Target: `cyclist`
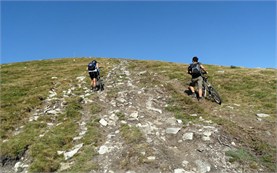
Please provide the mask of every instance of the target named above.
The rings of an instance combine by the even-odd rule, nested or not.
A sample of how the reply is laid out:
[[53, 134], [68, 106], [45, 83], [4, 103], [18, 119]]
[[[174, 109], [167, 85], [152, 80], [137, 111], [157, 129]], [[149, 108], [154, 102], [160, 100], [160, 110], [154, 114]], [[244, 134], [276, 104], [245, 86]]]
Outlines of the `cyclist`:
[[204, 73], [208, 73], [207, 72], [204, 67], [199, 61], [198, 63], [198, 57], [196, 56], [195, 55], [192, 59], [192, 63], [189, 65], [188, 70], [188, 74], [190, 74], [192, 76], [191, 81], [188, 88], [192, 93], [192, 97], [195, 98], [197, 97], [195, 93], [195, 87], [194, 89], [196, 82], [198, 87], [199, 101], [201, 101], [203, 97], [202, 96], [202, 89], [203, 79], [201, 75]]
[[91, 88], [94, 92], [95, 91], [97, 90], [96, 86], [98, 77], [100, 74], [98, 62], [95, 60], [94, 60], [88, 64], [88, 72], [91, 79]]

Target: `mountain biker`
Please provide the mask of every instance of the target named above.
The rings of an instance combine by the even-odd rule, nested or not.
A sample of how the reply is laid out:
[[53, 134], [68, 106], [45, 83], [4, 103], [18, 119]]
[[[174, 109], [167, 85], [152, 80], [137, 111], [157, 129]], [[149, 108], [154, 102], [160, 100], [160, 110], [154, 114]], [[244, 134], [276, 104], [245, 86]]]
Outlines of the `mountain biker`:
[[96, 90], [97, 79], [100, 74], [99, 66], [97, 61], [95, 60], [91, 61], [88, 65], [88, 72], [91, 79], [91, 88], [93, 91], [97, 91]]
[[192, 97], [195, 98], [196, 98], [195, 89], [194, 89], [196, 82], [198, 87], [199, 101], [201, 101], [203, 97], [202, 96], [202, 89], [203, 79], [201, 75], [207, 73], [207, 72], [204, 67], [199, 61], [198, 63], [198, 57], [196, 56], [195, 55], [192, 59], [192, 63], [189, 65], [188, 70], [188, 74], [190, 74], [192, 76], [191, 81], [188, 88], [192, 93]]

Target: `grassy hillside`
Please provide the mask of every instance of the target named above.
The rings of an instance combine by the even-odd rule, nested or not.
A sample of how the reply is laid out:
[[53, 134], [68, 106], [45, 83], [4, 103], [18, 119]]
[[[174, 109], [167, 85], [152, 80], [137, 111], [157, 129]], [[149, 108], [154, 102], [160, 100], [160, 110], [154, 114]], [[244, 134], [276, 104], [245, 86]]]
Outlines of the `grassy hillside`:
[[[43, 108], [50, 91], [54, 88], [58, 98], [62, 96], [64, 91], [73, 86], [78, 87], [77, 77], [81, 75], [86, 76], [85, 82], [88, 88], [90, 81], [86, 69], [87, 63], [93, 59], [77, 58], [75, 59], [58, 59], [26, 62], [1, 65], [1, 107], [0, 111], [1, 125], [1, 160], [3, 165], [14, 163], [20, 159], [27, 151], [31, 161], [29, 169], [34, 172], [50, 172], [57, 171], [63, 158], [55, 151], [71, 149], [74, 144], [72, 140], [78, 130], [76, 123], [82, 118], [81, 111], [89, 110], [93, 118], [88, 127], [88, 132], [82, 140], [85, 145], [82, 154], [78, 155], [73, 170], [97, 170], [97, 166], [87, 159], [96, 154], [93, 148], [98, 146], [102, 141], [101, 131], [99, 129], [99, 119], [93, 117], [96, 113], [103, 111], [104, 107], [97, 103], [98, 96], [92, 96], [94, 101], [90, 109], [81, 105], [79, 96], [84, 92], [80, 89], [76, 89], [73, 96], [65, 100], [66, 104], [65, 112], [55, 119], [48, 116], [41, 117], [36, 121], [28, 121], [36, 109]], [[146, 71], [139, 83], [142, 88], [147, 86], [164, 85], [170, 98], [166, 100], [168, 105], [166, 109], [184, 122], [196, 122], [199, 120], [188, 115], [195, 113], [220, 125], [226, 134], [236, 138], [239, 144], [239, 150], [226, 153], [235, 161], [245, 164], [250, 164], [254, 170], [259, 167], [255, 165], [262, 165], [265, 171], [276, 171], [276, 107], [276, 69], [264, 69], [234, 68], [221, 66], [205, 65], [209, 73], [209, 80], [220, 94], [224, 103], [220, 106], [212, 102], [207, 101], [203, 104], [194, 101], [185, 93], [190, 77], [186, 72], [187, 64], [179, 64], [166, 62], [129, 60], [128, 70], [133, 71]], [[121, 59], [97, 58], [102, 68], [101, 73], [104, 79], [112, 68], [119, 63]], [[122, 135], [125, 139], [132, 134], [128, 126], [122, 126]], [[107, 91], [107, 98], [115, 97], [119, 90], [112, 88]], [[257, 119], [256, 113], [264, 113], [270, 116], [261, 120]], [[63, 124], [50, 129], [51, 133], [48, 132], [47, 123]], [[130, 141], [136, 140], [137, 129], [135, 129]], [[43, 133], [47, 134], [42, 137], [37, 137]], [[118, 114], [119, 119], [123, 115]], [[88, 157], [88, 151], [91, 152]]]

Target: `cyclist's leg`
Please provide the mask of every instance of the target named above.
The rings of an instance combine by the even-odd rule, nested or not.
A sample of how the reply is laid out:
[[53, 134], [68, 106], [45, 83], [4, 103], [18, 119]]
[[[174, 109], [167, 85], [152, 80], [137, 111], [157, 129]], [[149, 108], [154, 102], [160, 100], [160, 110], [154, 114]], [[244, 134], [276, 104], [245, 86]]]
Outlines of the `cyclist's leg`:
[[203, 82], [203, 78], [201, 76], [197, 78], [197, 82], [198, 86], [199, 97], [201, 98], [203, 96], [202, 92], [203, 94], [202, 90]]
[[93, 88], [95, 89], [96, 88], [97, 78], [97, 72], [93, 72]]
[[89, 72], [90, 80], [91, 78], [91, 83], [90, 83], [92, 90], [93, 88], [93, 73], [91, 72]]
[[195, 87], [194, 89], [196, 81], [193, 79], [192, 78], [190, 85], [189, 83], [189, 87], [188, 87], [191, 92], [192, 92], [192, 96], [195, 97], [196, 97], [195, 91]]

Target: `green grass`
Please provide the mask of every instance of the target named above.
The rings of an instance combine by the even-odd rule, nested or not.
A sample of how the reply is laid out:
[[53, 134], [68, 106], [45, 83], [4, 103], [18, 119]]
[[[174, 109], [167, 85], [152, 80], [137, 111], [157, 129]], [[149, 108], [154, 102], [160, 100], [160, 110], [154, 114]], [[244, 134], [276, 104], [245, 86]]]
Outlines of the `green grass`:
[[99, 165], [98, 165], [94, 162], [92, 158], [97, 155], [93, 146], [84, 146], [81, 151], [80, 154], [76, 155], [73, 160], [74, 160], [74, 165], [73, 165], [68, 169], [61, 172], [65, 172], [68, 173], [85, 172], [89, 172], [93, 170], [97, 170], [99, 167]]
[[[159, 166], [153, 161], [150, 162], [147, 158], [147, 157], [152, 155], [154, 153], [153, 149], [147, 142], [139, 128], [125, 124], [122, 124], [120, 128], [120, 133], [126, 144], [127, 144], [131, 147], [127, 147], [127, 149], [122, 152], [122, 156], [118, 164], [119, 165], [121, 169], [131, 169], [135, 166], [141, 165], [143, 164], [147, 164], [152, 163], [150, 164]], [[142, 154], [144, 152], [147, 154]]]
[[[54, 87], [58, 95], [62, 95], [62, 91], [67, 90], [76, 78], [77, 77], [82, 75], [87, 77], [86, 81], [89, 85], [90, 80], [86, 70], [88, 62], [93, 59], [83, 58], [69, 59], [65, 58], [63, 59], [59, 59], [36, 61], [25, 62], [1, 65], [0, 77], [1, 85], [1, 90], [0, 94], [1, 100], [1, 109], [0, 111], [1, 115], [0, 119], [1, 127], [0, 135], [2, 139], [6, 139], [10, 137], [11, 132], [15, 130], [19, 126], [23, 125], [27, 122], [30, 115], [30, 111], [36, 108], [40, 108], [47, 97], [50, 89]], [[96, 58], [102, 68], [101, 72], [101, 76], [105, 76], [112, 67], [113, 64], [119, 63], [119, 61], [115, 59], [106, 59]], [[50, 79], [53, 77], [57, 77], [57, 79]]]
[[[255, 166], [253, 165], [257, 165], [255, 156], [254, 156], [249, 152], [242, 148], [240, 148], [236, 150], [232, 150], [226, 151], [226, 153], [225, 154], [230, 157], [229, 160], [231, 163], [236, 162], [238, 162], [242, 164], [246, 164], [251, 163], [250, 165]], [[257, 167], [252, 167], [255, 168]]]
[[277, 153], [276, 146], [273, 146], [266, 143], [262, 141], [256, 140], [258, 141], [254, 141], [251, 147], [255, 149], [254, 150], [258, 158], [260, 163], [266, 166], [271, 171], [275, 171], [277, 169], [276, 165], [277, 161], [276, 154]]
[[[141, 82], [146, 81], [152, 81], [148, 83], [152, 83], [153, 73], [157, 74], [155, 84], [156, 85], [163, 84], [171, 98], [167, 100], [168, 107], [165, 109], [175, 114], [176, 119], [181, 119], [185, 124], [190, 121], [197, 123], [203, 123], [198, 121], [198, 118], [189, 116], [191, 114], [195, 113], [222, 126], [225, 132], [234, 136], [238, 137], [245, 146], [248, 146], [255, 151], [253, 157], [257, 160], [250, 163], [244, 163], [254, 167], [258, 163], [263, 165], [268, 168], [269, 171], [276, 171], [276, 152], [276, 148], [255, 136], [247, 137], [249, 132], [240, 126], [246, 125], [230, 121], [228, 109], [224, 111], [224, 106], [213, 105], [223, 112], [223, 116], [215, 116], [210, 110], [202, 105], [195, 102], [180, 90], [180, 86], [175, 86], [177, 80], [183, 83], [181, 87], [185, 90], [187, 88], [187, 84], [190, 80], [190, 76], [186, 72], [188, 64], [178, 64], [153, 61], [133, 61], [130, 66], [131, 70], [148, 71], [145, 75], [141, 77]], [[252, 112], [260, 113], [261, 112], [273, 115], [267, 119], [267, 123], [272, 124], [276, 122], [276, 93], [276, 79], [277, 69], [250, 69], [239, 67], [229, 67], [209, 65], [204, 65], [209, 73], [209, 81], [219, 93], [223, 100], [223, 105], [231, 105], [236, 104], [240, 105], [239, 110], [236, 112], [237, 116], [252, 118], [256, 115]], [[236, 159], [244, 159], [242, 151], [240, 150]], [[249, 105], [252, 105], [250, 110]], [[155, 85], [147, 84], [151, 86]]]
[[[63, 158], [57, 155], [57, 150], [66, 150], [73, 146], [72, 139], [76, 136], [77, 124], [76, 122], [80, 120], [81, 116], [79, 111], [83, 109], [80, 104], [81, 99], [77, 96], [83, 93], [75, 84], [76, 90], [74, 91], [77, 97], [67, 99], [65, 114], [61, 114], [56, 118], [48, 116], [39, 117], [38, 121], [29, 122], [29, 118], [33, 115], [33, 110], [42, 108], [51, 88], [55, 88], [55, 90], [58, 94], [58, 97], [62, 97], [64, 91], [70, 88], [72, 83], [76, 83], [76, 77], [81, 76], [87, 76], [86, 83], [89, 85], [90, 80], [86, 70], [87, 64], [92, 59], [84, 58], [79, 58], [74, 61], [73, 59], [61, 59], [27, 62], [17, 63], [6, 65], [1, 65], [1, 107], [0, 111], [1, 115], [1, 126], [0, 133], [2, 140], [7, 139], [6, 142], [1, 141], [0, 145], [1, 149], [1, 158], [7, 161], [2, 160], [2, 164], [16, 161], [25, 154], [27, 149], [32, 161], [30, 166], [30, 170], [36, 172], [52, 172], [59, 168], [59, 163]], [[101, 76], [105, 76], [114, 64], [118, 63], [118, 60], [106, 59], [97, 59], [102, 67]], [[94, 135], [96, 138], [100, 138], [96, 127], [89, 127], [88, 134]], [[84, 143], [97, 145], [98, 141], [92, 141], [88, 136], [84, 138]], [[52, 128], [50, 131], [47, 131], [47, 123], [52, 123], [61, 125]], [[13, 131], [23, 125], [21, 132], [17, 135], [13, 136]], [[102, 109], [99, 106], [92, 111], [96, 112]], [[39, 135], [46, 133], [41, 139]], [[51, 79], [55, 76], [58, 79]], [[51, 104], [55, 104], [54, 100]]]
[[143, 136], [142, 132], [139, 129], [139, 128], [132, 126], [126, 125], [128, 124], [123, 124], [120, 129], [121, 134], [126, 143], [130, 144], [131, 143], [137, 143], [144, 139]]
[[115, 115], [118, 117], [120, 121], [123, 120], [125, 120], [126, 119], [125, 114], [121, 112], [117, 112]]
[[[90, 80], [86, 71], [87, 63], [93, 59], [79, 58], [74, 59], [58, 59], [26, 62], [1, 65], [0, 73], [1, 99], [0, 115], [1, 157], [15, 161], [23, 155], [27, 149], [32, 158], [31, 170], [51, 172], [57, 170], [63, 157], [57, 155], [57, 150], [64, 150], [73, 147], [72, 139], [76, 134], [77, 127], [76, 123], [81, 117], [80, 112], [84, 109], [80, 104], [79, 95], [83, 93], [82, 89], [78, 89], [76, 77], [81, 76], [86, 76], [85, 82], [88, 87]], [[204, 64], [209, 73], [209, 80], [219, 93], [224, 101], [222, 106], [208, 104], [208, 107], [200, 105], [185, 94], [190, 77], [186, 72], [188, 65], [156, 61], [144, 61], [130, 60], [128, 68], [131, 73], [135, 72], [148, 71], [144, 74], [139, 76], [139, 87], [151, 88], [157, 85], [165, 88], [165, 95], [170, 96], [166, 110], [171, 112], [185, 123], [192, 121], [196, 123], [202, 123], [189, 115], [195, 113], [220, 125], [225, 132], [239, 138], [245, 148], [228, 153], [235, 161], [240, 161], [248, 157], [251, 161], [253, 155], [254, 160], [249, 163], [242, 162], [242, 164], [251, 164], [254, 168], [256, 163], [264, 165], [267, 171], [276, 171], [276, 147], [259, 138], [246, 130], [240, 122], [233, 122], [229, 119], [230, 113], [227, 109], [228, 105], [239, 104], [239, 111], [235, 112], [236, 116], [252, 119], [256, 118], [254, 113], [266, 113], [272, 116], [264, 120], [267, 125], [272, 127], [269, 131], [274, 130], [276, 119], [276, 74], [277, 69], [249, 69], [241, 67], [229, 67], [209, 65]], [[99, 119], [95, 116], [106, 108], [95, 103], [89, 109], [91, 116], [91, 122], [87, 124], [88, 130], [82, 141], [85, 144], [80, 153], [76, 155], [76, 162], [70, 171], [80, 170], [85, 172], [91, 169], [97, 170], [97, 166], [90, 160], [96, 152], [90, 156], [86, 153], [103, 142], [98, 124]], [[73, 98], [67, 99], [66, 112], [53, 120], [53, 117], [46, 116], [40, 117], [36, 122], [28, 122], [34, 110], [42, 108], [51, 88], [55, 88], [58, 97], [62, 97], [64, 91], [72, 87], [72, 82], [76, 88], [74, 92], [77, 96]], [[142, 134], [137, 128], [124, 125], [120, 128], [122, 137], [128, 145], [134, 146], [124, 153], [124, 159], [119, 164], [123, 166], [130, 164], [132, 158], [139, 157], [133, 164], [141, 164], [145, 162], [145, 156], [141, 155], [139, 150], [145, 150], [150, 153], [152, 152], [144, 141]], [[121, 61], [117, 59], [96, 58], [102, 67], [100, 76], [105, 77], [113, 67]], [[37, 137], [47, 131], [47, 122], [57, 124], [61, 122], [60, 126], [54, 127], [41, 138]], [[107, 99], [116, 97], [119, 90], [114, 89], [107, 91]], [[14, 130], [24, 125], [21, 133], [13, 137]], [[211, 112], [212, 108], [217, 108], [221, 116], [216, 116]], [[120, 120], [125, 120], [124, 113], [116, 113]], [[127, 78], [123, 74], [122, 81]], [[54, 75], [58, 79], [51, 79]], [[5, 138], [8, 142], [2, 142]]]
[[60, 115], [64, 120], [61, 124], [56, 126], [49, 131], [35, 143], [32, 144], [30, 148], [31, 158], [35, 158], [30, 167], [31, 172], [51, 172], [55, 171], [59, 168], [59, 164], [63, 159], [63, 155], [59, 156], [56, 151], [62, 151], [67, 150], [73, 147], [73, 142], [72, 144], [73, 139], [77, 134], [78, 125], [76, 122], [80, 120], [81, 116], [79, 111], [82, 109], [79, 98], [73, 98], [68, 101], [68, 104], [66, 108], [65, 115]]

